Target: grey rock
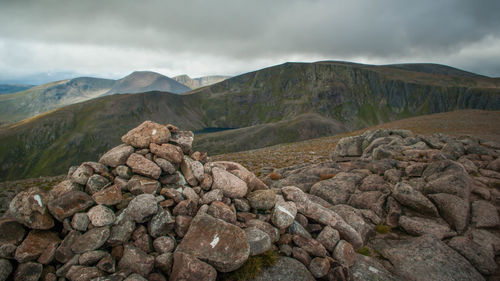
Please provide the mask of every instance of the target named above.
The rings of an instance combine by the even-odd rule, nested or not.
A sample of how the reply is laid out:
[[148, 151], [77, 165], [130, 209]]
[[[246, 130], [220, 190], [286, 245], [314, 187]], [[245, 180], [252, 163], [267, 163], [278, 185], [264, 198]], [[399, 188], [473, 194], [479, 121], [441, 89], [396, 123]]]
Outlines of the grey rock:
[[100, 158], [99, 162], [108, 166], [113, 167], [117, 167], [117, 166], [125, 164], [129, 156], [134, 152], [134, 148], [132, 146], [124, 144], [122, 144], [118, 146], [113, 148], [107, 152]]
[[273, 208], [275, 204], [276, 200], [276, 195], [274, 191], [272, 190], [266, 189], [268, 190], [259, 190], [252, 192], [247, 195], [247, 199], [248, 199], [251, 207], [257, 210], [269, 210]]
[[173, 254], [171, 253], [164, 253], [155, 257], [155, 262], [154, 266], [157, 270], [158, 268], [162, 273], [166, 275], [170, 275], [171, 273], [173, 262]]
[[30, 228], [35, 229], [51, 229], [54, 225], [54, 220], [47, 210], [47, 203], [51, 198], [49, 194], [36, 188], [32, 188], [28, 190], [19, 192], [12, 200], [9, 205], [9, 213], [17, 222], [21, 223]]
[[311, 234], [299, 223], [299, 222], [295, 221], [288, 227], [287, 231], [289, 234], [296, 235], [300, 235], [305, 237], [312, 238]]
[[153, 216], [151, 220], [148, 224], [148, 228], [149, 234], [153, 237], [158, 237], [166, 235], [172, 232], [174, 228], [175, 220], [170, 213], [168, 209], [164, 210], [163, 208], [159, 207], [157, 213]]
[[[222, 201], [223, 195], [223, 191], [220, 189], [214, 189], [216, 190], [212, 190], [204, 194], [199, 203], [202, 205], [205, 204], [209, 204], [213, 202], [214, 201]], [[237, 200], [240, 202], [243, 201], [240, 199], [234, 199]], [[242, 211], [243, 210], [239, 210], [237, 206], [236, 207], [236, 208], [238, 211]], [[247, 212], [249, 210], [249, 206], [248, 208]], [[236, 205], [236, 201], [235, 204]]]
[[33, 262], [26, 262], [28, 263], [23, 263], [18, 266], [14, 274], [14, 276], [13, 280], [16, 281], [35, 281], [39, 280], [42, 274], [43, 267], [42, 264]]
[[294, 221], [297, 213], [297, 209], [295, 203], [293, 202], [277, 202], [274, 208], [272, 213], [271, 220], [274, 225], [280, 229], [283, 229], [289, 227]]
[[153, 242], [153, 246], [156, 252], [160, 253], [160, 254], [172, 252], [174, 249], [176, 245], [175, 239], [169, 236], [163, 236], [156, 238]]
[[86, 213], [89, 218], [92, 225], [98, 227], [110, 225], [114, 223], [116, 219], [116, 217], [113, 211], [109, 208], [103, 205], [97, 205], [93, 207]]
[[93, 251], [89, 251], [84, 253], [79, 256], [79, 260], [78, 261], [80, 265], [89, 266], [95, 265], [97, 263], [108, 254], [106, 251], [100, 250], [95, 250]]
[[110, 231], [109, 227], [105, 226], [103, 227], [97, 227], [90, 230], [85, 233], [77, 238], [71, 248], [74, 253], [83, 253], [87, 251], [95, 250], [101, 247], [106, 242], [110, 235]]
[[129, 240], [135, 228], [135, 222], [124, 210], [117, 218], [116, 222], [111, 228], [110, 232], [110, 236], [107, 242], [111, 245], [115, 245], [122, 244]]
[[133, 245], [125, 244], [124, 249], [123, 256], [120, 260], [118, 265], [118, 269], [129, 270], [142, 276], [146, 276], [153, 270], [155, 258], [147, 254], [143, 251]]
[[26, 235], [26, 231], [22, 224], [19, 223], [13, 219], [9, 218], [0, 218], [0, 245], [9, 244], [13, 244], [17, 245], [21, 243]]
[[355, 261], [356, 255], [355, 251], [351, 244], [344, 240], [340, 240], [335, 247], [334, 252], [333, 250], [332, 256], [344, 266], [349, 267], [353, 265]]
[[287, 257], [280, 257], [277, 262], [274, 266], [268, 268], [264, 268], [259, 276], [251, 280], [254, 281], [266, 281], [270, 280], [277, 281], [288, 281], [293, 275], [293, 280], [298, 281], [313, 281], [315, 280], [311, 273], [307, 269], [303, 264], [295, 259]]
[[127, 214], [132, 218], [138, 223], [143, 223], [149, 219], [158, 212], [158, 206], [156, 200], [154, 196], [150, 194], [141, 194], [134, 198], [129, 204], [127, 208]]
[[13, 267], [11, 263], [6, 259], [1, 258], [0, 261], [0, 280], [4, 281], [9, 279], [8, 278], [12, 272], [13, 271]]
[[467, 237], [462, 236], [458, 236], [451, 239], [447, 244], [463, 256], [482, 274], [489, 275], [495, 272], [497, 265], [495, 261], [495, 257], [494, 253], [491, 249], [483, 248], [483, 247]]
[[221, 189], [226, 197], [233, 198], [242, 198], [247, 194], [248, 188], [247, 184], [242, 180], [234, 175], [220, 168], [214, 167], [212, 170], [212, 174], [213, 180], [212, 189]]
[[459, 197], [449, 194], [441, 193], [436, 194], [432, 194], [427, 196], [436, 203], [442, 217], [458, 232], [462, 232], [466, 228], [468, 219], [469, 211], [469, 206], [468, 202], [464, 200]]
[[154, 160], [155, 162], [165, 173], [170, 174], [170, 175], [175, 173], [177, 169], [176, 168], [172, 163], [165, 159], [159, 157], [155, 157]]
[[71, 176], [71, 180], [76, 183], [82, 185], [86, 185], [87, 182], [89, 178], [93, 173], [94, 172], [92, 168], [90, 166], [83, 164], [79, 166]]
[[110, 182], [108, 179], [98, 174], [92, 174], [94, 175], [90, 176], [86, 184], [86, 192], [92, 195], [93, 194], [105, 188]]
[[71, 222], [71, 227], [76, 230], [81, 231], [86, 231], [90, 222], [90, 220], [86, 213], [77, 213], [73, 215]]
[[255, 227], [251, 227], [244, 229], [246, 236], [247, 241], [250, 246], [250, 256], [253, 256], [261, 254], [267, 251], [271, 248], [271, 240], [268, 234], [259, 229]]
[[474, 225], [479, 228], [484, 227], [496, 227], [500, 226], [500, 218], [498, 214], [497, 208], [488, 202], [486, 201], [480, 200], [472, 202], [471, 206], [472, 210], [472, 218], [471, 220]]
[[141, 175], [155, 179], [158, 179], [161, 174], [161, 168], [152, 161], [139, 154], [135, 153], [132, 153], [127, 160], [126, 164], [131, 168], [133, 172]]
[[335, 246], [340, 239], [340, 236], [338, 231], [334, 229], [329, 226], [325, 226], [321, 232], [318, 235], [316, 239], [319, 242], [329, 251], [331, 252], [334, 250]]
[[324, 258], [317, 257], [313, 259], [312, 259], [309, 266], [310, 271], [315, 278], [321, 278], [327, 275], [327, 274], [330, 269], [330, 263], [328, 259]]
[[59, 246], [56, 250], [55, 255], [55, 259], [60, 262], [65, 263], [69, 261], [75, 254], [72, 250], [71, 248], [73, 244], [81, 235], [81, 233], [77, 231], [71, 231], [71, 232], [67, 234]]
[[376, 259], [359, 254], [356, 254], [355, 262], [354, 265], [349, 268], [351, 272], [352, 280], [355, 281], [364, 281], [368, 280], [373, 281], [403, 281], [403, 280], [394, 275], [386, 269], [383, 265], [379, 263]]
[[200, 280], [207, 281], [215, 281], [216, 279], [217, 273], [215, 269], [207, 263], [201, 261], [195, 257], [191, 255], [185, 253], [179, 252], [174, 253], [174, 263], [172, 268], [172, 272], [170, 276], [170, 281], [196, 281]]
[[194, 135], [193, 132], [189, 131], [179, 131], [177, 132], [172, 134], [171, 137], [170, 141], [178, 145], [182, 150], [185, 154], [189, 154], [192, 148], [192, 143], [194, 139]]
[[263, 231], [268, 234], [271, 239], [272, 243], [274, 243], [278, 241], [280, 237], [279, 232], [279, 230], [268, 223], [258, 219], [252, 219], [247, 222], [247, 227], [255, 227]]
[[[116, 167], [115, 170], [114, 170], [117, 176], [127, 180], [130, 179], [133, 175], [132, 171], [131, 170], [128, 166], [124, 165], [120, 165]], [[127, 159], [129, 155], [130, 156], [129, 154], [127, 157]], [[126, 160], [125, 161], [126, 163]]]
[[444, 238], [456, 235], [456, 233], [452, 231], [447, 223], [443, 221], [439, 222], [436, 220], [425, 218], [415, 217], [401, 216], [399, 220], [399, 225], [403, 230], [412, 235], [416, 236], [420, 236], [428, 234], [433, 235], [437, 238], [441, 240]]
[[425, 197], [422, 193], [415, 189], [410, 185], [406, 183], [401, 182], [401, 183], [396, 184], [393, 190], [392, 197], [396, 199], [399, 203], [422, 213], [434, 216], [439, 216], [436, 208], [430, 200]]
[[299, 235], [294, 235], [293, 238], [294, 243], [298, 246], [303, 249], [311, 255], [314, 256], [321, 257], [325, 257], [327, 253], [327, 252], [323, 245], [317, 241], [311, 238], [306, 237]]

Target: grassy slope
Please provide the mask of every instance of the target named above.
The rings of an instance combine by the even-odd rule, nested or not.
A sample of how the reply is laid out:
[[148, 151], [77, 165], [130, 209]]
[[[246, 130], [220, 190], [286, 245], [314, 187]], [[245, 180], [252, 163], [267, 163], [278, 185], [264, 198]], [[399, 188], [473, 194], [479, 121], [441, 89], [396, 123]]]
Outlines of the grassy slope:
[[343, 137], [359, 134], [367, 130], [373, 130], [381, 128], [406, 129], [410, 130], [417, 134], [428, 135], [435, 133], [441, 133], [453, 136], [467, 135], [471, 135], [488, 140], [496, 141], [500, 141], [500, 111], [466, 110], [460, 110], [451, 112], [441, 113], [409, 118], [396, 121], [355, 131], [332, 136], [291, 143], [277, 145], [254, 150], [223, 154], [212, 156], [212, 160], [224, 160], [233, 161], [241, 163], [257, 174], [262, 167], [268, 167], [281, 168], [301, 163], [325, 161], [329, 159], [338, 141]]

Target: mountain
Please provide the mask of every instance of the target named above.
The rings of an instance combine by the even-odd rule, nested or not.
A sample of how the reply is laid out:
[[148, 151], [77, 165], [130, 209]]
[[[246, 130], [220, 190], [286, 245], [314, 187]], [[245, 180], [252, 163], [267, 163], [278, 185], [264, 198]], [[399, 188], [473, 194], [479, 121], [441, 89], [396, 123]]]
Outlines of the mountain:
[[190, 91], [190, 88], [170, 78], [165, 76], [158, 73], [147, 71], [137, 71], [121, 79], [116, 81], [113, 86], [105, 95], [109, 95], [117, 93], [139, 93], [153, 91], [162, 91], [179, 94]]
[[184, 129], [195, 131], [233, 129], [205, 135], [197, 135], [194, 144], [212, 154], [242, 150], [340, 133], [409, 117], [461, 109], [477, 109], [500, 110], [500, 79], [484, 77], [466, 77], [458, 75], [407, 70], [396, 67], [364, 65], [342, 62], [320, 62], [316, 63], [288, 63], [248, 73], [181, 95], [159, 92], [107, 96], [57, 109], [0, 129], [0, 180], [66, 173], [65, 168], [86, 160], [94, 159], [100, 154], [118, 143], [121, 135], [146, 119], [161, 123], [173, 123]]
[[5, 94], [14, 93], [26, 90], [31, 88], [35, 86], [34, 85], [18, 84], [0, 84], [0, 94]]
[[189, 88], [179, 83], [174, 80], [160, 74], [152, 72], [140, 71], [142, 72], [135, 72], [121, 79], [117, 80], [106, 79], [87, 77], [82, 77], [69, 80], [64, 80], [41, 85], [24, 91], [13, 94], [0, 95], [0, 125], [4, 125], [19, 121], [56, 108], [92, 99], [101, 96], [119, 93], [136, 93], [156, 90], [167, 91], [175, 93], [182, 93], [190, 90]]
[[192, 89], [196, 89], [214, 84], [225, 80], [231, 77], [229, 76], [223, 76], [219, 75], [207, 76], [196, 78], [191, 78], [187, 75], [181, 75], [171, 78], [182, 84]]

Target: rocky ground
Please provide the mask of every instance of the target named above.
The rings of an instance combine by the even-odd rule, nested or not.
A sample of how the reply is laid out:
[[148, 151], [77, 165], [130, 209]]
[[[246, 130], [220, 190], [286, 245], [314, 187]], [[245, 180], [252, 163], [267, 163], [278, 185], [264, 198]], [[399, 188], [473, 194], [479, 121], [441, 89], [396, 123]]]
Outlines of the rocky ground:
[[71, 168], [66, 179], [49, 190], [31, 188], [16, 194], [0, 224], [0, 280], [316, 280], [495, 280], [499, 279], [500, 223], [498, 212], [500, 204], [500, 143], [471, 137], [455, 138], [439, 134], [428, 136], [415, 135], [405, 130], [378, 130], [340, 139], [330, 160], [324, 158], [279, 169], [269, 168], [262, 170], [263, 181], [237, 162], [211, 161], [206, 154], [192, 151], [193, 133], [147, 121], [122, 137], [123, 144], [105, 153], [98, 162], [86, 162]]

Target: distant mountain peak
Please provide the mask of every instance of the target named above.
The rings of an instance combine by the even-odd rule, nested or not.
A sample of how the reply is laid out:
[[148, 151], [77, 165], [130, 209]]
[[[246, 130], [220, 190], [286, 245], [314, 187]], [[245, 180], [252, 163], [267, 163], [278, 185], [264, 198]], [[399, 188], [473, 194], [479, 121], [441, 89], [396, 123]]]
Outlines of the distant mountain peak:
[[182, 74], [184, 75], [180, 75], [173, 77], [174, 80], [189, 87], [194, 90], [195, 89], [211, 85], [225, 80], [231, 77], [230, 76], [216, 75], [205, 76], [196, 78], [192, 78], [186, 74]]

